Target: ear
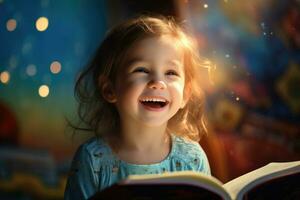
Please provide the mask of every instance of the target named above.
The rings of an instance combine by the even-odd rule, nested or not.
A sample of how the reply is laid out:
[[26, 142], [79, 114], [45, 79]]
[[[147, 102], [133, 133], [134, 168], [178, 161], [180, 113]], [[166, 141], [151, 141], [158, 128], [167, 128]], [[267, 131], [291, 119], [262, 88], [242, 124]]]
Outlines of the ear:
[[98, 79], [98, 82], [101, 92], [102, 95], [105, 100], [110, 103], [115, 103], [117, 100], [114, 90], [114, 89], [111, 82], [108, 78], [104, 76], [100, 76]]

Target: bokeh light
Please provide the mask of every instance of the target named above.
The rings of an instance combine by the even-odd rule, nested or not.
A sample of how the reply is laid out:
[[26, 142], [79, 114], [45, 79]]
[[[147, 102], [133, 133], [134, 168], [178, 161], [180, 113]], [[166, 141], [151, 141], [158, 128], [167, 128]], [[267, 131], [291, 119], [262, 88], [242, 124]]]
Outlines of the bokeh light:
[[60, 72], [61, 70], [61, 66], [60, 62], [56, 61], [55, 61], [51, 63], [50, 67], [50, 71], [54, 74], [56, 74]]
[[31, 64], [27, 66], [26, 71], [27, 75], [30, 76], [34, 76], [36, 74], [37, 70], [36, 71], [36, 66], [32, 64]]
[[45, 17], [41, 17], [37, 19], [36, 24], [36, 29], [39, 31], [44, 31], [48, 28], [49, 22], [47, 18]]
[[9, 82], [10, 78], [10, 73], [8, 71], [5, 71], [1, 72], [0, 76], [0, 80], [3, 84], [7, 84]]
[[14, 31], [16, 29], [17, 25], [17, 21], [14, 19], [9, 19], [6, 24], [6, 27], [8, 31]]
[[46, 85], [41, 85], [39, 88], [38, 92], [41, 97], [47, 97], [49, 94], [49, 87]]

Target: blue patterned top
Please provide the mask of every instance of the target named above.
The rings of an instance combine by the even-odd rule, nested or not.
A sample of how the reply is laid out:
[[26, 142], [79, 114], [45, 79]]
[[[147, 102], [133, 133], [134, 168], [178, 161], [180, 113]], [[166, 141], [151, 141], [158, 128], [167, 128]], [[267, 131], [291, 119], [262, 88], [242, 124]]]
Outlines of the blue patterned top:
[[210, 175], [210, 167], [205, 153], [198, 143], [173, 135], [172, 136], [172, 147], [168, 156], [162, 161], [158, 163], [145, 165], [135, 164], [131, 164], [119, 159], [112, 151], [108, 144], [105, 143], [102, 139], [94, 137], [79, 147], [74, 157], [69, 175], [65, 192], [65, 200], [72, 199], [72, 200], [79, 199], [86, 199], [90, 197], [98, 191], [103, 189], [125, 178], [129, 175], [136, 174], [157, 174], [165, 172], [184, 171], [190, 170], [202, 172]]

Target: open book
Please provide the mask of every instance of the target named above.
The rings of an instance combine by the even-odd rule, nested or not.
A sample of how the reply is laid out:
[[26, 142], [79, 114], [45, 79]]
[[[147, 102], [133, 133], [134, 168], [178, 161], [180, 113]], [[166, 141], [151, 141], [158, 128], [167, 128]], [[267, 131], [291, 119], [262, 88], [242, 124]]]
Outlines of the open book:
[[223, 184], [215, 178], [202, 173], [187, 171], [148, 175], [134, 175], [130, 176], [125, 180], [97, 193], [92, 199], [157, 199], [190, 199], [217, 200], [217, 199], [230, 200], [279, 199], [300, 200], [300, 161], [295, 161], [293, 162], [271, 163], [263, 167], [257, 169], [239, 177], [225, 184]]

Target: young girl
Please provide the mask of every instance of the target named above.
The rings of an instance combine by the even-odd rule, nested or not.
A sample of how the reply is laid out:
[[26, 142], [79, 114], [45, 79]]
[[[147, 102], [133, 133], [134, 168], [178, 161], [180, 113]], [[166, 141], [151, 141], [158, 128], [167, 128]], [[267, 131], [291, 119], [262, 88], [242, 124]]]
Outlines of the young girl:
[[210, 167], [205, 153], [199, 145], [197, 141], [204, 132], [202, 116], [202, 106], [203, 98], [198, 80], [199, 76], [198, 69], [202, 66], [194, 42], [172, 19], [147, 17], [140, 17], [128, 21], [116, 27], [108, 34], [88, 67], [80, 76], [76, 84], [76, 91], [79, 98], [79, 114], [80, 118], [90, 130], [96, 133], [96, 137], [89, 140], [78, 148], [73, 161], [65, 192], [65, 199], [87, 199], [97, 192], [125, 178], [131, 174], [157, 174], [167, 172], [189, 170], [203, 172], [210, 175]]

